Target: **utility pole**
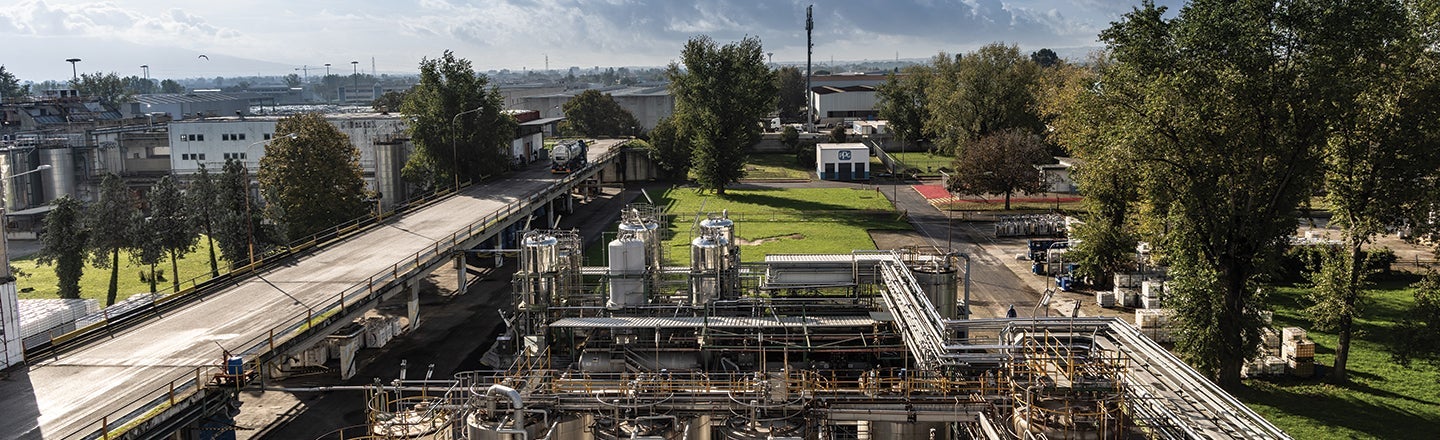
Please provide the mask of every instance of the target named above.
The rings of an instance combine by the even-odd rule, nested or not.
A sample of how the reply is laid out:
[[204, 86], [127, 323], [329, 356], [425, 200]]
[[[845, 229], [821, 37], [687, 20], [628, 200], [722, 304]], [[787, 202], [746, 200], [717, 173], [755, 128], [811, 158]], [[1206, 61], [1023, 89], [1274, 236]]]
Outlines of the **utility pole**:
[[813, 52], [813, 46], [812, 33], [814, 25], [812, 11], [814, 6], [810, 4], [807, 8], [806, 22], [807, 44], [806, 67], [806, 88], [805, 92], [806, 106], [806, 122], [807, 132], [813, 133], [815, 129], [813, 122], [811, 91], [811, 83], [812, 69], [811, 60]]

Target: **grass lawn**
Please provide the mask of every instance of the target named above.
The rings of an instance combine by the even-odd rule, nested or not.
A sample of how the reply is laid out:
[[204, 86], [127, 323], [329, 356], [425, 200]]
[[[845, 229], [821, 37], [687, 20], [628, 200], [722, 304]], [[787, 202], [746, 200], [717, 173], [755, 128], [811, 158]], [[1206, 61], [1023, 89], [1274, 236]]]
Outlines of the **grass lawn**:
[[917, 168], [924, 174], [938, 174], [938, 169], [942, 167], [953, 168], [952, 162], [955, 158], [942, 155], [936, 155], [925, 152], [890, 152], [891, 156], [905, 164], [910, 168]]
[[[21, 289], [20, 299], [56, 298], [58, 280], [51, 265], [40, 265], [32, 256], [10, 262], [25, 275], [17, 277], [17, 288]], [[182, 288], [192, 287], [192, 278], [204, 277], [193, 282], [199, 282], [209, 278], [208, 244], [203, 236], [195, 251], [181, 257], [178, 266]], [[117, 302], [134, 294], [150, 292], [148, 284], [140, 280], [140, 273], [149, 268], [132, 264], [128, 253], [122, 251], [120, 257], [121, 267], [119, 272]], [[87, 264], [80, 281], [81, 297], [98, 299], [103, 307], [108, 288], [110, 269], [100, 269]], [[171, 288], [174, 276], [171, 272], [171, 264], [167, 257], [157, 266], [157, 270], [164, 269], [164, 279], [156, 285], [158, 291], [165, 292]], [[227, 262], [218, 260], [222, 273], [226, 270]], [[34, 289], [27, 292], [27, 288]]]
[[[857, 249], [876, 249], [867, 231], [881, 229], [910, 229], [909, 224], [901, 220], [887, 199], [871, 190], [843, 188], [801, 188], [746, 190], [729, 190], [723, 199], [711, 193], [699, 194], [694, 188], [675, 187], [656, 197], [656, 203], [668, 206], [667, 212], [665, 249], [667, 265], [688, 265], [690, 261], [689, 241], [693, 238], [691, 230], [703, 203], [705, 213], [717, 213], [727, 209], [741, 241], [742, 260], [746, 262], [763, 262], [764, 255], [774, 253], [847, 253]], [[587, 251], [587, 264], [603, 264], [603, 242]]]
[[1400, 439], [1404, 438], [1423, 439], [1436, 438], [1435, 427], [1440, 427], [1440, 368], [1419, 361], [1406, 368], [1392, 362], [1384, 346], [1392, 337], [1395, 325], [1413, 304], [1412, 292], [1408, 287], [1415, 277], [1381, 282], [1371, 296], [1358, 324], [1361, 334], [1353, 341], [1348, 365], [1351, 383], [1339, 387], [1319, 379], [1334, 362], [1335, 334], [1315, 330], [1303, 310], [1306, 306], [1305, 289], [1292, 287], [1280, 289], [1270, 300], [1275, 305], [1275, 327], [1299, 326], [1306, 329], [1316, 344], [1317, 379], [1246, 380], [1250, 388], [1236, 396], [1296, 439]]
[[[1083, 202], [1079, 196], [1069, 194], [1065, 195], [1014, 195], [1011, 199], [1010, 210], [1023, 211], [1031, 211], [1058, 210], [1062, 212], [1074, 212], [1084, 210]], [[1004, 195], [991, 195], [983, 197], [963, 197], [959, 200], [943, 203], [937, 206], [942, 210], [957, 211], [1005, 211]]]
[[750, 180], [808, 180], [813, 179], [813, 163], [808, 166], [797, 163], [794, 154], [751, 154], [745, 166], [746, 174], [745, 179]]

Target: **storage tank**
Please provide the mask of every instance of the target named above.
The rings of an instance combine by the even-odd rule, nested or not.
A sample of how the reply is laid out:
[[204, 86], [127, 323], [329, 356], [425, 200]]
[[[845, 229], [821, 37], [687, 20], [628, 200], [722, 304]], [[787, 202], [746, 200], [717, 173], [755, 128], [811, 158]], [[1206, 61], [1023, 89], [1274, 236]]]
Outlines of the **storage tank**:
[[955, 319], [959, 316], [957, 272], [956, 267], [939, 258], [933, 258], [910, 263], [909, 266], [915, 279], [931, 303], [942, 316], [949, 319]]
[[552, 272], [556, 270], [558, 265], [558, 240], [554, 237], [546, 234], [534, 233], [527, 233], [522, 241], [522, 251], [521, 270], [526, 272], [535, 274]]
[[43, 183], [45, 197], [47, 200], [58, 198], [65, 195], [75, 195], [75, 172], [72, 151], [68, 148], [41, 149], [40, 161], [42, 165], [50, 165], [52, 169], [39, 173]]
[[701, 221], [700, 225], [703, 235], [712, 235], [721, 237], [729, 244], [732, 251], [736, 250], [738, 244], [735, 239], [734, 232], [734, 222], [728, 218], [728, 213], [722, 213], [722, 217], [712, 217]]
[[703, 305], [712, 299], [721, 297], [721, 281], [728, 273], [728, 266], [729, 260], [727, 255], [728, 245], [724, 238], [716, 236], [700, 236], [691, 241], [691, 298], [692, 304]]
[[659, 225], [653, 219], [645, 218], [640, 218], [636, 211], [634, 220], [620, 223], [619, 227], [620, 235], [630, 235], [639, 239], [645, 244], [645, 260], [647, 267], [653, 267], [658, 268], [660, 262], [658, 261], [661, 241], [658, 231]]
[[378, 142], [374, 145], [375, 151], [375, 170], [376, 188], [381, 194], [381, 206], [387, 210], [393, 208], [397, 201], [403, 200], [406, 194], [406, 182], [400, 177], [405, 161], [405, 155], [402, 143], [382, 143]]
[[644, 304], [645, 300], [644, 283], [643, 277], [646, 269], [646, 245], [642, 240], [633, 236], [623, 236], [610, 242], [608, 246], [609, 264], [609, 284], [610, 292], [607, 308], [619, 308]]

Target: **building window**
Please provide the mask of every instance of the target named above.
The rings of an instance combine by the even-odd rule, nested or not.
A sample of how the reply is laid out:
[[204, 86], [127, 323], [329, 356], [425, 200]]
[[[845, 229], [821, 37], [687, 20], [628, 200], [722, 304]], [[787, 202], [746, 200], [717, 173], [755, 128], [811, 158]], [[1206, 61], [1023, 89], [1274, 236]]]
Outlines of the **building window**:
[[200, 160], [202, 161], [206, 159], [206, 155], [204, 153], [200, 153], [199, 155], [198, 153], [198, 160]]
[[244, 133], [240, 133], [235, 136], [238, 136], [238, 140], [246, 140], [246, 134]]
[[240, 152], [242, 153], [238, 153], [239, 159], [244, 160], [247, 158], [245, 152]]
[[263, 136], [263, 140], [271, 140], [271, 139], [273, 135], [272, 133], [264, 133]]
[[232, 135], [227, 133], [223, 133], [225, 134], [222, 134], [222, 141], [228, 141], [232, 140]]

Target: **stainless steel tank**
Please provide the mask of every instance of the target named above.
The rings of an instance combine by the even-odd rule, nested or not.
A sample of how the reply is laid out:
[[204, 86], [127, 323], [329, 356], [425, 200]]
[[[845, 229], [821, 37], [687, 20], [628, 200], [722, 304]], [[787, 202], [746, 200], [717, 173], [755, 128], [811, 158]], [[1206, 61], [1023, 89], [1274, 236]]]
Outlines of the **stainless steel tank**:
[[38, 173], [41, 177], [43, 183], [45, 200], [51, 200], [67, 195], [75, 195], [76, 183], [73, 151], [69, 148], [40, 149], [40, 161], [42, 165], [51, 165], [51, 169]]
[[938, 257], [910, 262], [909, 266], [915, 279], [924, 292], [927, 298], [939, 313], [946, 318], [954, 319], [959, 316], [958, 270], [955, 266], [947, 263], [944, 259]]
[[554, 237], [546, 234], [532, 233], [526, 235], [522, 242], [522, 251], [521, 270], [534, 274], [553, 272], [558, 266], [558, 240]]
[[727, 254], [728, 244], [723, 238], [714, 236], [703, 236], [693, 239], [691, 245], [691, 304], [702, 305], [714, 298], [720, 297], [721, 282], [728, 272], [728, 264], [729, 260]]

